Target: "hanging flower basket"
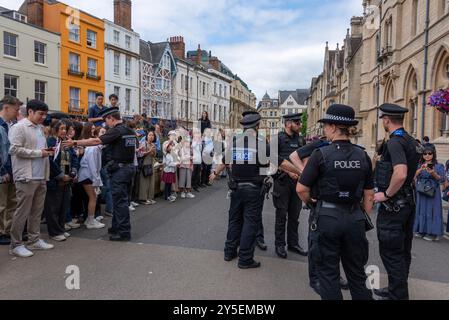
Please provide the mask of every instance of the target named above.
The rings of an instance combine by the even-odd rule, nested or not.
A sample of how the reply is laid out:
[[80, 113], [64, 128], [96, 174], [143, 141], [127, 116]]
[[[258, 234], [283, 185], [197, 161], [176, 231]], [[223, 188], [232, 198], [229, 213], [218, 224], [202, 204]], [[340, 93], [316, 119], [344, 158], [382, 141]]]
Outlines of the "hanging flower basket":
[[434, 108], [443, 113], [449, 114], [449, 88], [445, 89], [442, 89], [435, 92], [429, 97], [429, 105]]

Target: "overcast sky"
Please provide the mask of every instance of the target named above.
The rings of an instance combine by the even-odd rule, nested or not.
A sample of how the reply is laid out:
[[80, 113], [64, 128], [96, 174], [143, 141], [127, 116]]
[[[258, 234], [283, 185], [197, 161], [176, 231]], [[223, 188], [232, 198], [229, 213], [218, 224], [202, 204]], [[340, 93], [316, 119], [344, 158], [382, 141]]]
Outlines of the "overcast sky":
[[[341, 44], [349, 27], [351, 17], [362, 13], [362, 0], [185, 0], [133, 0], [133, 29], [139, 33], [142, 39], [154, 42], [164, 41], [171, 36], [183, 35], [185, 39], [187, 50], [195, 50], [200, 43], [203, 49], [210, 51], [245, 81], [260, 100], [266, 90], [271, 96], [276, 96], [278, 90], [292, 90], [298, 88], [309, 88], [311, 79], [322, 71], [325, 42], [329, 41], [331, 48], [335, 48], [337, 41]], [[65, 0], [63, 2], [102, 18], [113, 20], [113, 0]], [[0, 0], [0, 6], [17, 10], [22, 0]]]

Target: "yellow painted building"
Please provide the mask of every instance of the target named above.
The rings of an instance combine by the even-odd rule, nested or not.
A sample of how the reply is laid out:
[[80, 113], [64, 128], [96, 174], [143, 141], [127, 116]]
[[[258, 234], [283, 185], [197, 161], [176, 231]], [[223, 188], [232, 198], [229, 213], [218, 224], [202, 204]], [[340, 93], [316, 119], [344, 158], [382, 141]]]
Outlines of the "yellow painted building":
[[88, 107], [95, 103], [95, 92], [104, 92], [105, 88], [104, 75], [104, 56], [105, 52], [104, 45], [104, 35], [105, 29], [103, 20], [59, 2], [51, 0], [26, 0], [20, 10], [27, 15], [30, 22], [42, 27], [47, 30], [61, 34], [61, 46], [60, 50], [61, 62], [61, 92], [60, 111], [75, 114], [87, 114]]

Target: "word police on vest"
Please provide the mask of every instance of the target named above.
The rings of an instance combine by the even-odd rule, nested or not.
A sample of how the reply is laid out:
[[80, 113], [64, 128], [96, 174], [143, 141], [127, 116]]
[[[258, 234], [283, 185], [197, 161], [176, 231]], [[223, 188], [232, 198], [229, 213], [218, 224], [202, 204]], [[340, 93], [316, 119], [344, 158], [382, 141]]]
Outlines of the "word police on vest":
[[334, 164], [334, 168], [337, 169], [361, 169], [361, 161], [335, 161]]

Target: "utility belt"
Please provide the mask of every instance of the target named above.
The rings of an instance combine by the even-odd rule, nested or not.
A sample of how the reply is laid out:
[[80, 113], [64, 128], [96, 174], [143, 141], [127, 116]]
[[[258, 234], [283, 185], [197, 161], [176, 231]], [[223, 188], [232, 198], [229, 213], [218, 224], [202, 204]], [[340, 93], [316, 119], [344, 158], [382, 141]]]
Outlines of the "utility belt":
[[112, 174], [119, 170], [119, 169], [127, 167], [134, 167], [134, 163], [132, 162], [127, 162], [129, 163], [124, 162], [120, 162], [113, 160], [112, 160], [108, 162], [105, 167], [107, 172], [110, 174]]
[[350, 212], [351, 213], [358, 208], [360, 208], [360, 203], [345, 204], [333, 203], [328, 202], [324, 201], [320, 201], [321, 208], [334, 209], [342, 210], [346, 212]]
[[401, 209], [405, 208], [406, 207], [411, 207], [415, 206], [415, 196], [414, 191], [412, 187], [403, 187], [397, 192], [393, 198], [386, 201], [382, 203], [382, 205], [386, 210], [387, 211], [391, 213], [399, 213]]
[[283, 171], [279, 170], [273, 175], [273, 180], [276, 181], [280, 181], [287, 177], [288, 177], [287, 173]]
[[374, 225], [370, 217], [367, 213], [362, 207], [360, 203], [356, 202], [357, 203], [346, 204], [332, 203], [320, 200], [315, 207], [311, 207], [313, 208], [311, 212], [312, 215], [311, 224], [310, 226], [312, 231], [317, 231], [317, 225], [319, 214], [321, 208], [337, 210], [341, 210], [349, 214], [351, 214], [358, 209], [362, 211], [364, 215], [365, 221], [365, 230], [366, 232], [370, 231], [374, 229]]
[[230, 178], [228, 181], [228, 186], [231, 191], [235, 191], [242, 188], [248, 188], [260, 189], [260, 194], [261, 196], [269, 198], [269, 192], [272, 186], [272, 184], [269, 178], [265, 178], [263, 182], [262, 182], [240, 181], [240, 182]]

